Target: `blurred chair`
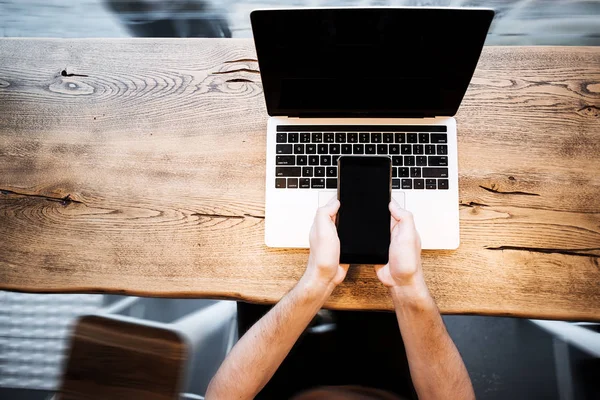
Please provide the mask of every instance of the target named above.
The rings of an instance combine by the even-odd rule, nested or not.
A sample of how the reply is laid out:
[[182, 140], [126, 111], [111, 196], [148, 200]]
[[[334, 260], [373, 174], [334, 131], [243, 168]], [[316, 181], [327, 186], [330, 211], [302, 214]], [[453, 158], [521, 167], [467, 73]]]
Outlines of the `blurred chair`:
[[[135, 305], [137, 298], [127, 298], [98, 313], [81, 317], [76, 324], [72, 337], [69, 358], [65, 368], [61, 386], [56, 397], [61, 400], [80, 399], [141, 399], [156, 400], [184, 398], [189, 399], [202, 399], [198, 394], [181, 394], [195, 378], [192, 365], [196, 356], [202, 357], [202, 353], [213, 349], [209, 339], [216, 334], [225, 337], [218, 359], [214, 359], [209, 371], [215, 371], [236, 340], [236, 302], [221, 301], [169, 324], [139, 319], [116, 314]], [[202, 377], [207, 381], [211, 377]]]
[[74, 324], [80, 316], [98, 312], [106, 303], [107, 296], [95, 294], [41, 294], [0, 291], [0, 399], [13, 399], [13, 394], [7, 392], [22, 390], [38, 392], [41, 398], [45, 398], [47, 392], [54, 392], [58, 388], [68, 346], [68, 340]]
[[576, 398], [574, 385], [570, 345], [579, 350], [588, 357], [579, 367], [584, 373], [584, 385], [588, 387], [591, 393], [585, 398], [600, 398], [600, 387], [597, 382], [600, 370], [600, 324], [588, 322], [572, 322], [541, 320], [528, 320], [553, 336], [553, 344], [555, 367], [559, 394], [559, 398], [567, 400]]
[[145, 0], [104, 0], [107, 7], [115, 13], [132, 35], [139, 37], [195, 37], [228, 38], [232, 36], [227, 20], [223, 13], [215, 8], [206, 0], [175, 0], [167, 1]]
[[596, 323], [582, 322], [576, 322], [574, 323], [561, 321], [529, 320], [534, 324], [551, 334], [555, 337], [579, 349], [585, 353], [596, 358], [600, 358], [600, 324]]

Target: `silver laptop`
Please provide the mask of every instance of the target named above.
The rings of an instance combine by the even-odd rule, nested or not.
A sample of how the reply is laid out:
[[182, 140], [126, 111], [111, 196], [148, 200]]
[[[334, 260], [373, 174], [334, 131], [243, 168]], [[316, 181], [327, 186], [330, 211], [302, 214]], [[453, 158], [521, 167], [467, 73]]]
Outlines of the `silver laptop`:
[[385, 155], [392, 159], [392, 196], [404, 207], [412, 212], [425, 249], [456, 249], [459, 245], [459, 216], [456, 112], [467, 89], [481, 52], [494, 12], [486, 9], [416, 8], [338, 8], [320, 9], [255, 10], [250, 15], [269, 119], [267, 131], [265, 243], [269, 247], [308, 248], [309, 231], [317, 208], [337, 194], [337, 159], [342, 155]]

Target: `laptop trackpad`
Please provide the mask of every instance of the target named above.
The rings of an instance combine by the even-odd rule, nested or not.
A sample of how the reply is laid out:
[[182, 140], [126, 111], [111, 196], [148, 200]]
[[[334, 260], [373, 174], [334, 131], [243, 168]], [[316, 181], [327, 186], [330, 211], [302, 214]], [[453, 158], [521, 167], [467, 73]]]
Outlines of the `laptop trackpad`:
[[[331, 190], [329, 191], [319, 191], [318, 207], [325, 205], [330, 199], [337, 196], [337, 190]], [[405, 206], [405, 193], [401, 191], [392, 191], [392, 197], [403, 209]]]

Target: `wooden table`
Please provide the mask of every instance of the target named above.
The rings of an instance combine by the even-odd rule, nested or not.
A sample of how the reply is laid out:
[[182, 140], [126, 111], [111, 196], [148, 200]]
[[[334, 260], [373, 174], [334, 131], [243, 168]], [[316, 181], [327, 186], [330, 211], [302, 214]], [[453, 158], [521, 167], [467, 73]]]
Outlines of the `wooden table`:
[[[0, 48], [0, 288], [36, 292], [93, 292], [156, 296], [229, 298], [262, 303], [274, 303], [293, 286], [304, 271], [308, 251], [265, 248], [264, 242], [265, 138], [267, 116], [252, 41], [246, 40], [189, 39], [65, 40], [1, 39]], [[458, 251], [426, 251], [423, 256], [426, 280], [442, 312], [600, 321], [600, 48], [486, 47], [458, 116], [461, 228], [461, 245]], [[389, 310], [393, 304], [370, 266], [356, 266], [327, 303], [329, 308]], [[357, 71], [355, 84], [376, 71]]]

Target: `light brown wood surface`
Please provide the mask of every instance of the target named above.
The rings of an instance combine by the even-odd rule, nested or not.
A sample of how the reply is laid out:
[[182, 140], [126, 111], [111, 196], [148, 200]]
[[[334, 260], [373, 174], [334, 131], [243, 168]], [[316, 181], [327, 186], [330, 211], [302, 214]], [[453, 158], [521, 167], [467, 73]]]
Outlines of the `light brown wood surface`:
[[72, 336], [68, 359], [56, 400], [95, 400], [118, 399], [170, 400], [178, 400], [186, 367], [188, 354], [186, 341], [175, 332], [160, 327], [146, 326], [102, 316], [90, 315], [80, 318], [76, 325]]
[[[206, 39], [50, 40], [2, 39], [0, 47], [0, 288], [36, 292], [104, 292], [156, 296], [231, 298], [263, 303], [274, 303], [292, 287], [303, 272], [308, 251], [265, 248], [264, 242], [265, 138], [267, 116], [252, 41]], [[600, 321], [600, 48], [486, 47], [457, 117], [459, 146], [461, 245], [457, 251], [426, 251], [423, 256], [426, 280], [442, 312]], [[345, 281], [327, 302], [329, 308], [391, 310], [391, 300], [370, 266], [352, 267]], [[354, 85], [376, 71], [357, 71]]]

